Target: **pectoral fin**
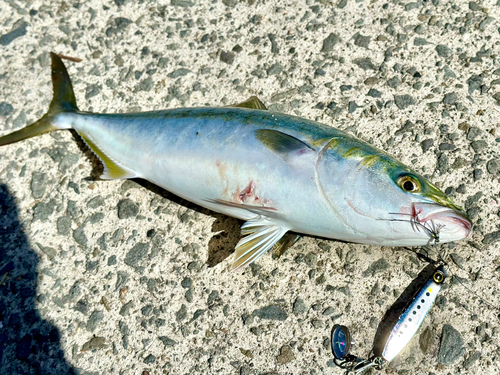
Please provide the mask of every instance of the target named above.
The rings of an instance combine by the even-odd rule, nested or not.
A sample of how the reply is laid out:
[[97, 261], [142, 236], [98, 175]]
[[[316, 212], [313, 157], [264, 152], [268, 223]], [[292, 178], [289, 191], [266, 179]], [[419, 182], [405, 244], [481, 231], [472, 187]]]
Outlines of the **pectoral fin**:
[[245, 223], [242, 227], [242, 235], [244, 236], [237, 244], [232, 267], [233, 270], [238, 270], [252, 263], [273, 247], [286, 233], [289, 230], [262, 216], [258, 216], [258, 217]]
[[311, 152], [315, 152], [314, 147], [292, 136], [279, 131], [267, 129], [259, 129], [255, 131], [256, 135], [256, 138], [265, 146], [272, 151], [273, 151], [284, 156], [287, 156], [291, 154], [303, 154]]
[[267, 108], [256, 96], [252, 96], [247, 100], [241, 103], [236, 104], [231, 106], [234, 107], [247, 108], [263, 110], [267, 110]]

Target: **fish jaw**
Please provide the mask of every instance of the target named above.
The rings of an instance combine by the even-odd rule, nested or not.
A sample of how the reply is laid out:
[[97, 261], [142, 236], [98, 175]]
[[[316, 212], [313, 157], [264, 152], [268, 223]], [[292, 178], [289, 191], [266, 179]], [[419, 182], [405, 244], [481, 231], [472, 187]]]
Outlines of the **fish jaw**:
[[441, 243], [461, 240], [469, 236], [472, 227], [472, 223], [465, 213], [451, 208], [434, 203], [413, 203], [412, 208], [412, 213], [413, 219], [416, 224], [415, 229], [422, 228], [421, 231], [425, 232], [422, 227], [425, 227], [431, 230], [437, 230], [438, 234], [436, 241]]

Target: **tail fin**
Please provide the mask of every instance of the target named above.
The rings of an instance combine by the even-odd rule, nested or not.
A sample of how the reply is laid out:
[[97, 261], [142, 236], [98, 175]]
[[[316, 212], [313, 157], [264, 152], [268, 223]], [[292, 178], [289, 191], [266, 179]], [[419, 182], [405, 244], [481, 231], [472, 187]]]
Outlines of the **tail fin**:
[[59, 129], [60, 127], [55, 126], [53, 122], [55, 116], [60, 113], [65, 112], [73, 112], [78, 111], [76, 101], [71, 82], [67, 71], [60, 57], [54, 53], [51, 53], [51, 71], [53, 87], [53, 98], [50, 104], [48, 112], [40, 119], [34, 123], [24, 128], [2, 137], [0, 137], [0, 146], [6, 145]]

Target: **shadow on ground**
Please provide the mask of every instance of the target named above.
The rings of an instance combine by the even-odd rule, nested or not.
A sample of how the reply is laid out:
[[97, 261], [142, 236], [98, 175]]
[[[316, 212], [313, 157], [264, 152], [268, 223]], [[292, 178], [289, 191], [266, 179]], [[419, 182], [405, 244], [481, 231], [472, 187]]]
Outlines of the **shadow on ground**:
[[18, 218], [18, 210], [14, 202], [14, 198], [9, 192], [5, 184], [0, 184], [0, 335], [0, 373], [16, 375], [33, 374], [42, 374], [46, 375], [55, 374], [77, 374], [64, 357], [64, 353], [60, 346], [60, 334], [58, 328], [41, 318], [36, 306], [38, 256], [30, 247]]

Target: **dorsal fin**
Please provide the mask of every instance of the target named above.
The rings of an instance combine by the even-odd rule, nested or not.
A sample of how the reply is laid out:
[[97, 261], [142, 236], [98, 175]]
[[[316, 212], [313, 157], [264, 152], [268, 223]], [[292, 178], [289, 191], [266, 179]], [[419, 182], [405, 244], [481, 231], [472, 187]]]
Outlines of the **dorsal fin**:
[[299, 153], [301, 152], [314, 151], [315, 149], [310, 145], [290, 135], [283, 133], [279, 131], [267, 129], [257, 129], [256, 132], [256, 136], [259, 141], [265, 146], [269, 149], [280, 154], [287, 154], [295, 152]]
[[256, 96], [252, 96], [247, 100], [241, 103], [231, 105], [231, 107], [250, 108], [252, 109], [267, 110], [267, 108], [263, 103], [263, 102], [259, 100]]

